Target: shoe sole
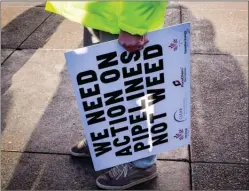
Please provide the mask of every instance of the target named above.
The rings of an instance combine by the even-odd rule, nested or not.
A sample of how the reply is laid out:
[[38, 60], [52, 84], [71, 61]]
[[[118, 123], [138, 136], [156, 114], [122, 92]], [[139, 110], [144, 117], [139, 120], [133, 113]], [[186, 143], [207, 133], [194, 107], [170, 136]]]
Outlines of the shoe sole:
[[121, 186], [109, 186], [103, 185], [98, 182], [98, 178], [96, 181], [97, 186], [103, 189], [108, 190], [124, 190], [132, 187], [139, 184], [146, 182], [155, 178], [159, 175], [158, 174], [157, 172], [153, 174], [148, 177], [138, 180], [127, 185]]
[[70, 149], [70, 154], [75, 157], [84, 158], [90, 158], [91, 156], [87, 154], [78, 153], [72, 152]]

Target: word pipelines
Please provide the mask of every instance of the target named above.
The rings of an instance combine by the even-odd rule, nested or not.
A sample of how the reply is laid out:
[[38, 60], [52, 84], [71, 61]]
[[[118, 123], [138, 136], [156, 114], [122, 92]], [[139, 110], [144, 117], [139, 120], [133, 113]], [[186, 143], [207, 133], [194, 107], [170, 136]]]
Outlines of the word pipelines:
[[[120, 56], [120, 59], [123, 65], [121, 73], [116, 67], [119, 63], [117, 57], [117, 52], [112, 52], [97, 56], [98, 66], [100, 71], [105, 69], [99, 76], [92, 70], [81, 72], [77, 75], [77, 80], [79, 88], [79, 92], [82, 100], [82, 105], [86, 115], [87, 123], [89, 126], [106, 121], [105, 113], [108, 117], [108, 122], [110, 127], [103, 129], [98, 133], [94, 132], [90, 133], [96, 157], [100, 156], [112, 150], [110, 139], [106, 142], [102, 140], [111, 137], [114, 139], [112, 144], [116, 147], [122, 147], [122, 149], [116, 152], [116, 156], [123, 156], [132, 155], [132, 149], [130, 145], [132, 140], [134, 144], [133, 148], [134, 152], [142, 151], [151, 147], [144, 140], [148, 138], [150, 133], [152, 136], [152, 146], [163, 144], [168, 142], [166, 130], [168, 125], [164, 122], [159, 122], [155, 125], [153, 121], [168, 116], [164, 113], [157, 115], [150, 114], [149, 116], [151, 125], [153, 124], [150, 130], [146, 127], [143, 128], [139, 123], [147, 120], [147, 113], [140, 110], [145, 109], [145, 100], [141, 99], [141, 106], [137, 106], [132, 108], [126, 108], [124, 102], [129, 101], [143, 97], [146, 94], [151, 94], [148, 97], [148, 105], [151, 106], [165, 99], [165, 88], [154, 88], [152, 87], [164, 83], [163, 61], [162, 57], [163, 53], [161, 45], [153, 45], [144, 49], [143, 56], [144, 64], [139, 63], [133, 64], [140, 59], [141, 55], [139, 51], [132, 53], [123, 52]], [[102, 92], [100, 83], [110, 85], [120, 79], [121, 74], [124, 80], [124, 90], [120, 89], [110, 92], [104, 93]], [[120, 136], [121, 133], [129, 130], [132, 137], [126, 136]], [[130, 125], [118, 127], [118, 125], [123, 122], [126, 122]], [[85, 84], [91, 84], [91, 88], [84, 88]], [[135, 66], [131, 68], [127, 67], [129, 63]], [[151, 77], [152, 72], [154, 74], [158, 74], [157, 77]], [[149, 62], [150, 59], [154, 59], [154, 63]], [[145, 74], [145, 83], [144, 82], [143, 71]], [[147, 88], [146, 92], [143, 84], [145, 84]], [[129, 120], [126, 118], [127, 111]], [[104, 103], [102, 99], [102, 93], [104, 98]], [[104, 107], [108, 109], [104, 112]], [[92, 99], [86, 99], [90, 97]], [[111, 133], [107, 130], [109, 129]]]

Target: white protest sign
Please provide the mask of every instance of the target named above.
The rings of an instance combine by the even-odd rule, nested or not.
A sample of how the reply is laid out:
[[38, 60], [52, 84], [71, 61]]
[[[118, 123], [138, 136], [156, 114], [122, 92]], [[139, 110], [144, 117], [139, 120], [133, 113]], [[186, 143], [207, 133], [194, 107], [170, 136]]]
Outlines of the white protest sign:
[[88, 142], [95, 170], [100, 170], [153, 155], [182, 147], [190, 143], [190, 28], [190, 24], [187, 23], [151, 32], [148, 35], [149, 42], [144, 49], [135, 53], [126, 52], [119, 44], [117, 40], [112, 41], [78, 49], [70, 52], [65, 53], [66, 59], [82, 120], [85, 135]]

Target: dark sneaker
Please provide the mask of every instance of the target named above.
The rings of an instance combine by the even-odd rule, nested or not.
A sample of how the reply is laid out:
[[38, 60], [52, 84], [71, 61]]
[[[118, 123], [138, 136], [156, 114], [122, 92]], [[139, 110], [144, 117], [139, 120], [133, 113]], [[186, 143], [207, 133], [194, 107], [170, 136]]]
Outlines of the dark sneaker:
[[81, 141], [76, 145], [71, 148], [71, 155], [77, 157], [90, 157], [90, 153], [88, 145], [86, 140], [85, 139]]
[[110, 190], [118, 189], [119, 190], [127, 189], [138, 184], [146, 182], [157, 177], [157, 169], [156, 164], [146, 169], [136, 168], [133, 163], [129, 163], [125, 164], [114, 167], [109, 171], [101, 175], [97, 178], [96, 183], [100, 188]]

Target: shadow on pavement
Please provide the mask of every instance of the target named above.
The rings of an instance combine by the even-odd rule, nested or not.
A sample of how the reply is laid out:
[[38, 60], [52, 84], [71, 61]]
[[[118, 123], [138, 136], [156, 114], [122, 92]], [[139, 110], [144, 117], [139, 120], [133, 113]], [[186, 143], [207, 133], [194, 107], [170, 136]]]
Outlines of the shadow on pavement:
[[[235, 148], [241, 151], [241, 147], [246, 151], [245, 147], [240, 143], [231, 146], [230, 151], [226, 144], [231, 144], [236, 139], [236, 134], [248, 133], [245, 128], [247, 117], [247, 94], [248, 90], [243, 73], [240, 68], [237, 60], [231, 55], [223, 55], [210, 57], [200, 54], [196, 54], [192, 56], [192, 96], [192, 150], [194, 157], [205, 157], [213, 153], [222, 157], [229, 157], [233, 159], [232, 150]], [[90, 160], [74, 159], [69, 159], [69, 156], [61, 155], [54, 155], [55, 157], [46, 158], [34, 167], [32, 164], [32, 154], [29, 155], [31, 163], [25, 163], [28, 154], [23, 153], [10, 180], [1, 188], [9, 190], [21, 189], [87, 189], [96, 188], [94, 185], [94, 178], [98, 175], [93, 171]], [[67, 97], [65, 84], [71, 84], [66, 67], [64, 70], [61, 74], [61, 81], [56, 93], [48, 106], [35, 130], [33, 132], [29, 142], [27, 143], [26, 150], [30, 150], [38, 144], [47, 144], [48, 148], [56, 144], [63, 144], [67, 138], [67, 129], [75, 130], [81, 134], [81, 125], [74, 95]], [[221, 54], [223, 53], [216, 48], [215, 41], [215, 34], [213, 26], [211, 22], [207, 20], [198, 20], [194, 19], [192, 27], [192, 36], [199, 39], [193, 39], [203, 42], [202, 46], [208, 51], [211, 47]], [[152, 189], [156, 189], [158, 185], [162, 184], [156, 179], [150, 182], [135, 187], [132, 189], [144, 189], [148, 190]], [[53, 127], [60, 127], [60, 133], [64, 133], [65, 137], [53, 137], [48, 135], [46, 125]], [[17, 68], [8, 77], [9, 82], [16, 71], [22, 66], [16, 66]], [[2, 122], [8, 109], [2, 111]], [[11, 96], [9, 101], [3, 104], [11, 106]], [[26, 185], [21, 183], [26, 179], [30, 179]], [[68, 154], [68, 149], [71, 145], [63, 151]], [[42, 138], [43, 135], [50, 137], [45, 139]], [[32, 172], [32, 168], [35, 168], [36, 173]], [[64, 159], [63, 160], [55, 159], [56, 157]], [[34, 186], [39, 178], [39, 183]], [[209, 33], [208, 38], [205, 33]], [[52, 118], [56, 114], [57, 118]], [[78, 135], [79, 140], [82, 135]], [[245, 141], [249, 138], [244, 137]], [[82, 175], [78, 177], [77, 173]], [[59, 164], [61, 161], [64, 165]], [[190, 11], [186, 9], [190, 15]], [[67, 169], [67, 173], [63, 169]], [[75, 121], [73, 123], [72, 117]], [[49, 145], [51, 141], [53, 144]], [[71, 167], [65, 165], [72, 165]], [[76, 168], [80, 171], [74, 170]], [[63, 184], [63, 188], [60, 184]]]
[[[5, 82], [3, 84], [2, 82], [1, 91], [1, 95], [5, 95], [3, 94], [8, 90], [12, 83], [12, 79], [15, 74], [19, 71], [32, 56], [36, 51], [37, 50], [32, 49], [28, 50], [30, 54], [29, 53], [27, 57], [27, 54], [22, 54], [28, 51], [26, 50], [22, 50], [19, 48], [23, 42], [22, 40], [17, 46], [16, 44], [16, 49], [13, 54], [10, 55], [10, 56], [14, 54], [19, 54], [22, 60], [11, 60], [11, 62], [7, 59], [2, 63], [1, 70], [2, 74], [1, 76], [1, 80]], [[32, 7], [16, 17], [1, 30], [1, 40], [5, 39], [6, 43], [9, 43], [6, 41], [14, 39], [15, 38], [19, 38], [18, 34], [22, 32], [19, 31], [25, 30], [22, 28], [22, 24], [27, 22], [27, 18], [33, 17], [35, 20], [36, 14], [36, 10], [35, 12], [36, 7]], [[1, 118], [2, 123], [1, 126], [1, 132], [3, 132], [6, 126], [4, 120], [8, 111], [8, 109], [12, 104], [12, 96], [10, 95], [7, 100], [5, 100], [4, 106], [5, 107], [1, 106], [2, 113]], [[53, 26], [53, 29], [49, 31], [44, 34], [45, 39], [42, 43], [41, 41], [40, 47], [42, 47], [46, 44], [46, 40], [54, 33], [59, 25], [63, 20], [60, 21]], [[25, 39], [31, 35], [34, 31], [26, 35]], [[43, 20], [45, 20], [52, 15], [49, 15], [48, 17]], [[2, 44], [2, 48], [6, 48], [3, 46]]]

